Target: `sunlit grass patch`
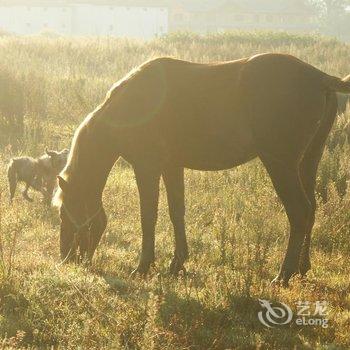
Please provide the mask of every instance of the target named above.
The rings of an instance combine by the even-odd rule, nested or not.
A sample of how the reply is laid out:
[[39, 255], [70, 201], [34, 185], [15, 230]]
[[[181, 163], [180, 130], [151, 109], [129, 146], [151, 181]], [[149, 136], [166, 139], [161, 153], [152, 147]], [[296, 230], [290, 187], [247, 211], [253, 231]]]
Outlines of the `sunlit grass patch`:
[[[38, 194], [34, 194], [34, 204], [24, 202], [19, 191], [12, 206], [8, 205], [6, 164], [12, 156], [20, 154], [40, 155], [46, 147], [59, 148], [68, 147], [73, 131], [84, 116], [103, 100], [106, 90], [133, 67], [150, 58], [165, 55], [201, 62], [229, 60], [267, 51], [291, 53], [330, 73], [341, 76], [349, 73], [350, 47], [332, 39], [276, 33], [228, 33], [220, 35], [200, 36], [189, 34], [176, 34], [146, 43], [142, 42], [108, 38], [92, 39], [0, 37], [0, 72], [6, 71], [5, 80], [8, 87], [15, 81], [24, 96], [8, 90], [11, 103], [24, 102], [24, 111], [21, 130], [11, 125], [11, 108], [0, 108], [0, 127], [0, 136], [0, 347], [11, 348], [120, 349], [345, 349], [350, 347], [349, 251], [350, 209], [348, 182], [350, 165], [349, 146], [349, 112], [338, 118], [328, 142], [317, 178], [318, 208], [312, 244], [312, 270], [304, 281], [294, 277], [288, 289], [270, 287], [270, 281], [277, 273], [287, 241], [288, 221], [265, 170], [258, 160], [229, 171], [211, 173], [186, 171], [186, 222], [190, 252], [186, 275], [176, 279], [169, 276], [168, 270], [173, 251], [173, 229], [169, 218], [164, 186], [161, 186], [158, 224], [156, 234], [156, 263], [147, 279], [130, 279], [130, 273], [136, 266], [140, 249], [141, 236], [138, 193], [132, 169], [121, 161], [114, 167], [104, 193], [104, 202], [109, 222], [91, 267], [61, 264], [59, 257], [59, 218], [55, 209], [46, 208]], [[258, 321], [259, 298], [287, 304], [296, 314], [298, 301], [327, 301], [329, 305], [328, 328], [290, 325], [268, 329]]]

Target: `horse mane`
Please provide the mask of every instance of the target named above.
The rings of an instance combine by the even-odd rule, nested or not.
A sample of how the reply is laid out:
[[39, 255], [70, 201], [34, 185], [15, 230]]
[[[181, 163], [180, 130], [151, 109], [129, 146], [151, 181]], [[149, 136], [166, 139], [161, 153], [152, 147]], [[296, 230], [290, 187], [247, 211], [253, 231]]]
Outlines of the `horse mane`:
[[[71, 176], [79, 160], [79, 155], [80, 149], [79, 144], [84, 141], [84, 136], [88, 134], [92, 131], [94, 125], [97, 125], [100, 119], [99, 117], [103, 115], [103, 111], [113, 100], [118, 91], [134, 78], [154, 61], [159, 59], [155, 58], [145, 62], [133, 69], [125, 76], [112, 85], [107, 93], [103, 102], [92, 112], [84, 119], [76, 131], [73, 138], [68, 157], [66, 166], [65, 167], [60, 174], [67, 182], [71, 182]], [[52, 204], [53, 206], [58, 208], [62, 205], [63, 197], [63, 191], [58, 187], [53, 197]]]
[[105, 100], [101, 106], [103, 106], [109, 99], [113, 97], [113, 95], [117, 92], [119, 88], [123, 87], [127, 82], [131, 80], [141, 71], [153, 61], [155, 59], [151, 59], [134, 68], [122, 78], [112, 85], [108, 92], [107, 92]]
[[[67, 181], [69, 181], [69, 178], [70, 168], [74, 168], [75, 164], [77, 161], [76, 149], [77, 139], [79, 138], [80, 130], [81, 126], [80, 126], [75, 133], [72, 142], [71, 147], [69, 151], [66, 164], [62, 171], [57, 175], [63, 178]], [[51, 205], [56, 208], [60, 208], [62, 204], [63, 198], [63, 193], [62, 189], [58, 186], [57, 187], [54, 194], [52, 198]], [[86, 121], [84, 120], [83, 124]]]
[[[71, 173], [74, 173], [74, 169], [75, 169], [78, 163], [79, 159], [79, 151], [80, 147], [77, 146], [81, 143], [84, 138], [85, 134], [91, 130], [91, 122], [95, 114], [100, 108], [100, 105], [96, 110], [88, 115], [79, 126], [75, 132], [72, 141], [67, 158], [67, 161], [65, 166], [59, 174], [65, 181], [70, 182], [71, 180]], [[53, 207], [60, 208], [62, 204], [63, 198], [63, 191], [58, 185], [52, 199], [52, 203], [51, 203]]]

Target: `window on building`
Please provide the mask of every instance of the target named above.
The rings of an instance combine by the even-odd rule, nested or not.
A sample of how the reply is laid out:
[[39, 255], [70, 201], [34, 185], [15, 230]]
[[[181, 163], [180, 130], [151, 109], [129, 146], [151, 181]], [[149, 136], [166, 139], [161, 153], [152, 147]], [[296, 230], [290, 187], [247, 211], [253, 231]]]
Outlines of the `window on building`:
[[258, 14], [257, 13], [254, 17], [255, 22], [258, 23], [260, 22], [260, 15]]
[[271, 23], [274, 22], [274, 16], [270, 14], [271, 15], [267, 15], [267, 22]]
[[109, 31], [113, 31], [114, 30], [114, 26], [113, 25], [109, 25]]
[[143, 8], [144, 11], [148, 11], [148, 8]]
[[27, 11], [31, 11], [31, 7], [27, 6]]
[[31, 25], [30, 23], [26, 23], [26, 25], [28, 28], [32, 26]]
[[48, 9], [47, 7], [44, 7], [43, 11], [44, 10], [45, 13]]
[[175, 21], [182, 22], [184, 19], [184, 17], [182, 13], [176, 13], [174, 17]]
[[298, 17], [294, 15], [291, 15], [290, 18], [290, 22], [294, 24], [294, 23], [298, 23]]

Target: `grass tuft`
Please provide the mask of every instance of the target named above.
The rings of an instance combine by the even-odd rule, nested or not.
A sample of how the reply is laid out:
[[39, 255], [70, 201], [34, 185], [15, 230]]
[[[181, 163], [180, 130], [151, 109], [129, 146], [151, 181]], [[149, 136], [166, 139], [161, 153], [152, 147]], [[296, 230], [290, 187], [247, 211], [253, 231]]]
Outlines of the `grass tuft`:
[[[350, 166], [349, 137], [350, 111], [338, 118], [328, 141], [317, 179], [318, 209], [312, 244], [313, 268], [306, 281], [293, 280], [289, 289], [270, 288], [270, 281], [277, 272], [286, 244], [288, 221], [266, 173], [258, 160], [226, 172], [210, 173], [186, 171], [187, 230], [191, 256], [187, 264], [188, 276], [175, 280], [166, 275], [173, 249], [173, 237], [163, 185], [161, 190], [157, 236], [157, 264], [148, 279], [132, 280], [129, 276], [137, 262], [141, 239], [138, 208], [138, 195], [132, 170], [123, 163], [118, 163], [112, 171], [104, 195], [109, 222], [91, 269], [69, 265], [59, 266], [58, 216], [55, 211], [44, 207], [37, 194], [33, 205], [25, 203], [18, 194], [12, 206], [8, 206], [6, 164], [12, 156], [20, 154], [40, 155], [46, 147], [61, 148], [68, 146], [74, 130], [85, 115], [101, 102], [108, 88], [132, 68], [149, 58], [167, 55], [200, 62], [231, 60], [267, 51], [291, 53], [334, 75], [343, 76], [349, 74], [350, 46], [328, 38], [269, 32], [229, 33], [202, 36], [188, 33], [174, 34], [148, 42], [111, 38], [66, 38], [47, 35], [26, 38], [0, 35], [0, 348], [124, 349], [345, 349], [350, 347], [349, 253], [350, 249], [350, 194], [348, 186]], [[259, 298], [288, 304], [295, 313], [297, 301], [328, 301], [330, 309], [328, 328], [292, 325], [271, 329], [265, 328], [258, 320]]]

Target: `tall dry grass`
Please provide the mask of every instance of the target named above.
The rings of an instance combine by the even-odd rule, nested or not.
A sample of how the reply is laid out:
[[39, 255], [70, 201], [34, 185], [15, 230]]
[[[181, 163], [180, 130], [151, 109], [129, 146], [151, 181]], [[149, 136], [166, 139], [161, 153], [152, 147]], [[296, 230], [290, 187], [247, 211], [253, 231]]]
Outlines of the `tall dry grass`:
[[[0, 37], [0, 78], [1, 84], [0, 103], [0, 239], [0, 340], [0, 347], [15, 348], [21, 347], [75, 349], [304, 349], [349, 348], [349, 293], [350, 209], [348, 184], [350, 155], [348, 137], [349, 113], [338, 118], [328, 142], [318, 175], [318, 211], [313, 237], [313, 269], [305, 283], [293, 279], [290, 289], [271, 289], [269, 282], [277, 271], [286, 243], [287, 219], [265, 171], [259, 162], [255, 161], [233, 170], [215, 173], [186, 171], [187, 230], [190, 248], [190, 259], [187, 264], [188, 276], [175, 280], [167, 276], [167, 269], [172, 253], [173, 239], [164, 190], [162, 186], [157, 231], [157, 265], [147, 280], [130, 280], [129, 275], [137, 261], [140, 244], [140, 232], [137, 189], [131, 169], [117, 164], [111, 174], [104, 195], [109, 224], [91, 268], [59, 265], [57, 212], [44, 208], [37, 196], [34, 205], [24, 204], [19, 195], [12, 207], [7, 205], [7, 189], [5, 165], [11, 156], [22, 153], [41, 154], [45, 146], [59, 148], [67, 146], [77, 125], [103, 98], [109, 86], [135, 66], [150, 58], [165, 55], [201, 62], [230, 60], [268, 51], [291, 53], [330, 73], [341, 76], [349, 74], [350, 47], [331, 39], [311, 36], [298, 36], [279, 33], [230, 33], [202, 37], [191, 34], [176, 34], [149, 42], [142, 42], [109, 38], [33, 38]], [[258, 297], [290, 304], [294, 312], [297, 300], [327, 300], [330, 306], [329, 328], [291, 326], [268, 330], [257, 321]]]

